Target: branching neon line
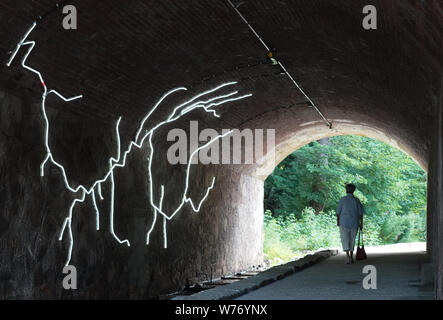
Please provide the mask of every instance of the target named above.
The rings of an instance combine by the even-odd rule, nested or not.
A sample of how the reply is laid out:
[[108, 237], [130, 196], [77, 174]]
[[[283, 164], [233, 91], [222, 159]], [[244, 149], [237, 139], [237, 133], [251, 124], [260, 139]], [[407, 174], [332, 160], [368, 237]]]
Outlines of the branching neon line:
[[[154, 229], [157, 217], [157, 209], [154, 209], [153, 221], [151, 226], [147, 234], [146, 241], [147, 246], [149, 243], [150, 235], [153, 230]], [[164, 194], [164, 187], [162, 184], [161, 188], [160, 205], [161, 208], [163, 200]]]
[[95, 192], [93, 188], [91, 198], [92, 198], [93, 206], [96, 213], [96, 229], [98, 232], [99, 228], [99, 210], [96, 203]]
[[97, 189], [100, 199], [100, 200], [104, 200], [103, 195], [102, 197], [101, 187], [101, 183], [98, 183], [97, 185]]
[[164, 216], [163, 219], [163, 227], [164, 243], [164, 248], [167, 248], [167, 233], [166, 228], [167, 220]]
[[163, 216], [164, 247], [167, 247], [166, 223], [174, 217], [185, 204], [189, 203], [194, 212], [198, 212], [214, 186], [215, 176], [205, 193], [196, 206], [191, 198], [187, 196], [189, 185], [191, 159], [201, 150], [207, 147], [214, 141], [230, 134], [232, 130], [218, 136], [191, 152], [186, 170], [186, 179], [181, 202], [173, 212], [169, 215], [163, 211], [163, 205], [165, 190], [162, 184], [159, 202], [155, 205], [154, 194], [154, 180], [152, 174], [152, 163], [154, 152], [152, 141], [153, 136], [156, 130], [164, 125], [172, 123], [186, 114], [197, 109], [201, 109], [215, 117], [220, 117], [214, 109], [223, 104], [252, 96], [252, 94], [238, 95], [238, 91], [234, 91], [201, 100], [197, 100], [216, 92], [221, 89], [235, 84], [238, 82], [228, 82], [196, 95], [183, 103], [175, 107], [166, 119], [158, 123], [149, 130], [145, 128], [145, 123], [165, 99], [172, 94], [179, 91], [188, 90], [184, 87], [179, 87], [166, 92], [142, 120], [138, 128], [134, 139], [128, 145], [126, 150], [122, 155], [119, 128], [121, 117], [116, 121], [115, 132], [117, 143], [116, 157], [110, 157], [108, 162], [109, 168], [105, 175], [88, 186], [80, 185], [74, 186], [68, 179], [64, 166], [54, 158], [49, 141], [50, 122], [46, 112], [46, 99], [48, 95], [53, 94], [65, 102], [70, 102], [82, 98], [82, 94], [68, 98], [55, 90], [49, 90], [40, 71], [28, 66], [26, 62], [36, 43], [27, 39], [38, 23], [34, 22], [16, 47], [8, 61], [7, 66], [11, 65], [21, 47], [25, 46], [29, 47], [24, 56], [21, 63], [22, 67], [37, 75], [42, 85], [43, 89], [41, 104], [41, 110], [44, 121], [44, 142], [46, 154], [40, 166], [40, 176], [44, 176], [46, 166], [48, 162], [60, 169], [64, 184], [67, 190], [75, 194], [80, 193], [70, 204], [67, 216], [64, 220], [58, 239], [62, 240], [66, 230], [68, 230], [69, 244], [66, 266], [70, 263], [74, 242], [72, 226], [73, 211], [77, 203], [84, 203], [86, 196], [90, 196], [96, 217], [96, 230], [100, 230], [100, 213], [96, 200], [96, 191], [101, 201], [105, 199], [102, 194], [102, 183], [110, 182], [110, 232], [116, 241], [121, 244], [126, 244], [129, 248], [130, 244], [129, 239], [121, 239], [115, 232], [114, 224], [115, 202], [115, 187], [114, 172], [116, 168], [122, 168], [126, 166], [127, 157], [135, 147], [139, 149], [146, 145], [149, 147], [148, 167], [149, 183], [149, 203], [153, 213], [153, 220], [146, 236], [146, 242], [148, 246], [151, 233], [154, 229], [158, 213]]
[[[183, 192], [183, 196], [181, 202], [173, 212], [169, 215], [162, 210], [160, 205], [154, 204], [153, 199], [153, 189], [154, 183], [151, 170], [152, 166], [152, 157], [149, 158], [148, 172], [150, 180], [150, 192], [151, 206], [157, 210], [157, 212], [164, 216], [164, 218], [170, 220], [178, 213], [185, 203], [189, 202], [194, 212], [198, 212], [202, 204], [209, 194], [209, 192], [214, 186], [215, 180], [215, 176], [212, 180], [212, 183], [207, 189], [206, 193], [200, 201], [197, 207], [193, 203], [192, 199], [186, 196], [188, 191], [189, 185], [189, 180], [190, 168], [193, 157], [201, 150], [207, 147], [212, 143], [218, 139], [222, 138], [232, 133], [233, 129], [227, 132], [214, 138], [205, 144], [195, 149], [191, 154], [189, 158], [187, 163], [185, 184], [185, 188]], [[149, 141], [149, 145], [151, 150], [153, 150], [151, 135]]]
[[[164, 244], [164, 248], [167, 248], [167, 238], [166, 225], [167, 221], [165, 217], [163, 217], [163, 230]], [[159, 207], [162, 208], [163, 203], [164, 189], [164, 185], [162, 185], [161, 188], [161, 196], [159, 204]]]

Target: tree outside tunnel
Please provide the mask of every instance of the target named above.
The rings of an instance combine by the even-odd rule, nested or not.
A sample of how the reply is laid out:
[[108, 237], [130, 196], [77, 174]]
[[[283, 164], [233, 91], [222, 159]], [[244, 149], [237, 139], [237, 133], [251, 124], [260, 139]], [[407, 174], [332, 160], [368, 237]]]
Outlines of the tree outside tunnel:
[[266, 179], [264, 189], [264, 254], [271, 264], [277, 264], [301, 256], [304, 251], [340, 246], [339, 232], [336, 225], [335, 210], [339, 199], [345, 195], [344, 184], [353, 182], [357, 187], [356, 196], [362, 201], [366, 212], [364, 224], [365, 244], [376, 245], [404, 242], [426, 241], [426, 202], [427, 174], [405, 153], [387, 144], [367, 137], [349, 135], [332, 137], [309, 143], [291, 154], [276, 166], [271, 175]]

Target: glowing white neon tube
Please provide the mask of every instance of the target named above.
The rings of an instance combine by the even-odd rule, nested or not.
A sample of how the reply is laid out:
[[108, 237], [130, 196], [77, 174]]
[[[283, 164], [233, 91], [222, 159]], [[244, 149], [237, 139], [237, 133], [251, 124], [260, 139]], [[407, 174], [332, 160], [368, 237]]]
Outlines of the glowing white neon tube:
[[104, 200], [103, 195], [102, 197], [101, 187], [101, 183], [98, 183], [97, 186], [98, 193], [100, 198], [100, 200]]
[[9, 67], [14, 59], [19, 50], [23, 43], [27, 38], [31, 32], [32, 32], [35, 27], [37, 23], [35, 22], [34, 21], [32, 25], [29, 29], [24, 36], [21, 41], [17, 44], [15, 49], [7, 63], [8, 68]]
[[92, 191], [91, 199], [92, 197], [93, 206], [96, 213], [96, 229], [98, 232], [99, 228], [99, 210], [96, 203], [94, 188]]
[[[205, 194], [196, 208], [192, 200], [193, 199], [186, 197], [189, 186], [189, 180], [190, 166], [192, 162], [193, 157], [201, 150], [207, 147], [212, 143], [218, 139], [222, 138], [232, 133], [233, 129], [227, 132], [214, 138], [208, 142], [201, 146], [195, 149], [191, 154], [188, 161], [187, 166], [186, 172], [185, 187], [183, 192], [183, 196], [181, 201], [177, 208], [169, 215], [163, 211], [159, 205], [154, 204], [153, 199], [153, 188], [154, 184], [151, 170], [152, 164], [152, 157], [149, 158], [148, 173], [150, 180], [150, 194], [151, 206], [154, 208], [167, 219], [170, 220], [177, 214], [186, 202], [189, 202], [194, 212], [198, 212], [202, 204], [209, 194], [209, 191], [213, 188], [215, 181], [215, 176], [212, 180], [212, 183], [207, 189]], [[149, 141], [149, 145], [152, 151], [153, 149], [151, 135]]]
[[166, 225], [167, 221], [165, 217], [163, 217], [163, 227], [164, 243], [164, 248], [167, 248], [167, 238]]
[[[148, 232], [147, 234], [146, 241], [147, 246], [149, 243], [150, 238], [150, 234], [151, 234], [154, 228], [156, 222], [157, 216], [157, 209], [154, 209], [153, 216], [153, 221], [151, 227]], [[162, 184], [161, 188], [160, 205], [161, 208], [163, 200], [164, 194], [164, 187]]]
[[215, 176], [203, 197], [196, 206], [190, 197], [188, 197], [190, 166], [192, 159], [200, 150], [208, 146], [216, 140], [230, 134], [232, 130], [211, 140], [191, 153], [186, 170], [186, 179], [181, 204], [169, 215], [162, 211], [164, 196], [164, 185], [161, 185], [161, 193], [158, 205], [154, 204], [153, 193], [152, 161], [154, 152], [152, 138], [156, 130], [164, 125], [171, 123], [193, 110], [200, 109], [217, 117], [220, 117], [213, 108], [229, 102], [247, 98], [252, 94], [237, 96], [237, 91], [196, 101], [200, 98], [212, 94], [225, 87], [236, 84], [236, 82], [228, 82], [198, 94], [181, 104], [175, 107], [166, 120], [160, 122], [144, 133], [143, 137], [139, 139], [146, 122], [161, 103], [170, 95], [179, 91], [188, 90], [184, 87], [175, 88], [165, 93], [141, 121], [134, 139], [129, 144], [127, 149], [122, 156], [119, 128], [121, 117], [116, 121], [115, 132], [117, 140], [117, 152], [116, 157], [109, 157], [109, 169], [102, 178], [95, 181], [88, 187], [83, 185], [73, 186], [69, 181], [64, 166], [54, 159], [49, 142], [49, 135], [50, 123], [46, 111], [46, 99], [48, 95], [53, 94], [60, 99], [66, 102], [70, 102], [82, 98], [82, 95], [67, 98], [55, 90], [49, 90], [40, 71], [26, 65], [27, 58], [35, 47], [35, 41], [27, 41], [28, 37], [35, 27], [36, 21], [17, 45], [6, 66], [10, 66], [22, 46], [29, 46], [21, 62], [22, 67], [37, 75], [43, 87], [41, 110], [44, 121], [44, 142], [46, 154], [40, 166], [40, 175], [44, 177], [45, 167], [48, 162], [59, 168], [66, 188], [70, 192], [75, 194], [80, 193], [71, 203], [69, 207], [68, 215], [64, 220], [58, 240], [63, 240], [64, 231], [68, 228], [69, 244], [66, 266], [71, 260], [74, 241], [72, 230], [73, 211], [77, 203], [81, 203], [85, 201], [87, 195], [90, 196], [96, 217], [96, 230], [100, 229], [99, 217], [100, 213], [97, 205], [95, 193], [97, 191], [99, 198], [103, 200], [101, 184], [108, 181], [111, 185], [110, 196], [110, 232], [116, 241], [121, 244], [126, 244], [129, 248], [130, 244], [128, 239], [121, 240], [116, 234], [114, 227], [115, 191], [114, 168], [125, 168], [127, 157], [134, 147], [140, 149], [147, 138], [151, 156], [147, 159], [150, 189], [149, 193], [150, 199], [150, 205], [154, 213], [152, 224], [146, 236], [146, 244], [149, 244], [150, 235], [154, 228], [159, 212], [163, 217], [164, 248], [167, 248], [166, 222], [175, 216], [185, 203], [190, 203], [192, 210], [198, 213], [202, 204], [209, 194], [210, 190], [214, 187]]

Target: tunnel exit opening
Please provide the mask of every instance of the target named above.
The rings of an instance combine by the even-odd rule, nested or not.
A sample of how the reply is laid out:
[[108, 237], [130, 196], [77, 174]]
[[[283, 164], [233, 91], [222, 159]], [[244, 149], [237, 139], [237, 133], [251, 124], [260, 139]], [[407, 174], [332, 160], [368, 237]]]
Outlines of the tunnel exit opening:
[[331, 136], [312, 141], [299, 148], [280, 161], [264, 182], [264, 228], [263, 247], [265, 262], [270, 265], [275, 265], [299, 258], [320, 249], [342, 248], [335, 212], [339, 198], [346, 195], [344, 184], [353, 183], [358, 187], [354, 195], [361, 200], [365, 209], [363, 235], [366, 246], [378, 246], [399, 243], [420, 243], [423, 248], [426, 241], [427, 174], [417, 161], [396, 146], [369, 137], [352, 134]]

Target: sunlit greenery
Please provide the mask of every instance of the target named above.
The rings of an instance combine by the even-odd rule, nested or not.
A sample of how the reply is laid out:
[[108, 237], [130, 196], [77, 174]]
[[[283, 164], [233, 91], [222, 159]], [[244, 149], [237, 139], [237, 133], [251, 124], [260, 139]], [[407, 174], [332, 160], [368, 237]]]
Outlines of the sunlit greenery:
[[344, 184], [353, 182], [357, 187], [356, 195], [361, 201], [365, 208], [364, 232], [365, 244], [371, 245], [386, 244], [401, 242], [426, 241], [426, 173], [409, 157], [397, 149], [376, 140], [358, 136], [340, 136], [331, 138], [325, 143], [314, 142], [301, 148], [289, 156], [279, 164], [265, 182], [265, 230], [264, 251], [267, 258], [274, 264], [290, 260], [300, 255], [301, 251], [313, 250], [340, 246], [339, 234], [334, 211], [339, 200], [345, 194]]

